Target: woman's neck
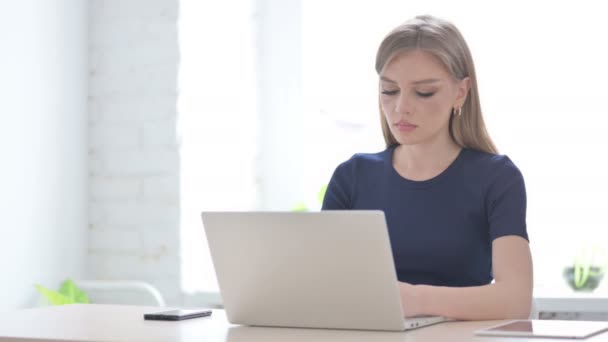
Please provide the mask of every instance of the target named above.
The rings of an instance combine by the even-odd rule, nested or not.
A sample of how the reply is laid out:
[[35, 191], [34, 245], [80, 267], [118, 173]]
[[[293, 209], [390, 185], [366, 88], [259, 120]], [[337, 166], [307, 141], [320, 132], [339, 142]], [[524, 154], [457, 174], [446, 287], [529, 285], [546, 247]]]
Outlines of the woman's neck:
[[412, 145], [400, 145], [394, 150], [393, 159], [393, 165], [399, 174], [405, 178], [418, 181], [430, 179], [440, 174], [447, 169], [450, 164], [456, 159], [462, 148], [456, 144], [450, 139], [447, 141], [437, 141]]

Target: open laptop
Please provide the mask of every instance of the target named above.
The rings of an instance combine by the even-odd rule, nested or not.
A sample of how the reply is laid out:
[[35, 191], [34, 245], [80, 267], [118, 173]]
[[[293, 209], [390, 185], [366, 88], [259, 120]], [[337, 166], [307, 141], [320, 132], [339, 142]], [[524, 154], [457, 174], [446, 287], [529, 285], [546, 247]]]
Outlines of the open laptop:
[[299, 212], [202, 212], [202, 219], [228, 320], [234, 324], [265, 326], [402, 331], [445, 321], [444, 317], [422, 317], [404, 319], [394, 264], [384, 215], [383, 211], [348, 211]]

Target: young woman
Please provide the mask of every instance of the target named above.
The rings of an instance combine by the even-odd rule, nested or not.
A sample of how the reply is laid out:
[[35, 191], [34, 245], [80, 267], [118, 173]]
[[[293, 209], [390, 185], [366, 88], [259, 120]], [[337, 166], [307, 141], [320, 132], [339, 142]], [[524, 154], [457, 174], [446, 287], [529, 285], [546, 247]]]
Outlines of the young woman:
[[387, 149], [376, 154], [357, 154], [337, 167], [328, 186], [323, 205], [323, 210], [354, 209], [383, 209], [387, 221], [405, 316], [436, 315], [465, 320], [528, 318], [531, 309], [533, 276], [526, 224], [526, 193], [522, 173], [508, 157], [499, 155], [485, 128], [481, 110], [473, 61], [466, 42], [453, 24], [431, 16], [419, 16], [396, 28], [384, 38], [377, 53], [376, 70], [379, 76], [379, 98], [381, 122]]

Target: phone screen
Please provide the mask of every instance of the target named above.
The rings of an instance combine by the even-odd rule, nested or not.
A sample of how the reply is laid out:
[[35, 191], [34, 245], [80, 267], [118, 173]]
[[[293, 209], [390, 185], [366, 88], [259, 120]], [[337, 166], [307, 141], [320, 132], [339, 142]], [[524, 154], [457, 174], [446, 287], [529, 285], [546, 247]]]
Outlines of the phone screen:
[[174, 309], [176, 310], [172, 310], [158, 313], [157, 314], [172, 316], [178, 316], [178, 317], [191, 315], [199, 313], [204, 313], [211, 310], [206, 310], [186, 309]]
[[149, 320], [179, 320], [191, 318], [210, 316], [212, 311], [208, 309], [176, 309], [172, 310], [160, 312], [144, 314], [144, 319]]

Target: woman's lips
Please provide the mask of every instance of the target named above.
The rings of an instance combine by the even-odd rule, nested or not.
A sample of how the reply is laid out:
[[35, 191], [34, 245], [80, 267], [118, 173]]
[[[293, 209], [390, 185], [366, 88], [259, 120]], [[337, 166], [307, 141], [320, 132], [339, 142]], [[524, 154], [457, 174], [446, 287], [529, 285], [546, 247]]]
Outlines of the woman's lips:
[[402, 132], [410, 132], [415, 130], [418, 126], [414, 124], [410, 123], [406, 121], [400, 121], [395, 124], [395, 125], [398, 130]]

